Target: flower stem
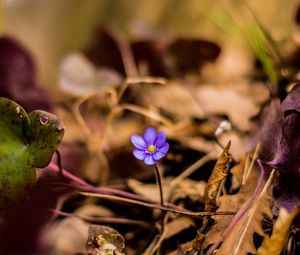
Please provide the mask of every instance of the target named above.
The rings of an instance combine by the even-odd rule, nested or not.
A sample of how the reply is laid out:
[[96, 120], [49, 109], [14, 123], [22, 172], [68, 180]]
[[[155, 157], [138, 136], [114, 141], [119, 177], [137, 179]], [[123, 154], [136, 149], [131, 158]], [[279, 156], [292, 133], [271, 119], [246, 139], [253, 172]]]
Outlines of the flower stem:
[[[48, 167], [53, 171], [63, 175], [67, 181], [66, 183], [71, 183], [69, 182], [79, 185], [76, 189], [85, 188], [86, 193], [87, 192], [93, 192], [103, 194], [108, 194], [125, 197], [151, 203], [155, 203], [156, 202], [152, 200], [145, 197], [127, 192], [122, 190], [106, 187], [95, 187], [89, 184], [83, 180], [72, 174], [68, 171], [51, 162]], [[163, 203], [167, 206], [171, 208], [181, 210], [185, 210], [185, 209], [170, 203]], [[57, 185], [62, 185], [61, 183]], [[61, 173], [58, 172], [61, 171]]]
[[[157, 164], [155, 164], [155, 175], [158, 186], [159, 187], [160, 201], [161, 206], [164, 207], [164, 199], [163, 194], [162, 181], [162, 177]], [[162, 235], [164, 231], [164, 227], [165, 223], [164, 218], [165, 218], [166, 212], [162, 212], [161, 217], [161, 224], [160, 235]]]
[[157, 164], [155, 164], [155, 175], [157, 183], [159, 187], [160, 201], [161, 206], [164, 206], [163, 189], [162, 186], [162, 178], [159, 170]]

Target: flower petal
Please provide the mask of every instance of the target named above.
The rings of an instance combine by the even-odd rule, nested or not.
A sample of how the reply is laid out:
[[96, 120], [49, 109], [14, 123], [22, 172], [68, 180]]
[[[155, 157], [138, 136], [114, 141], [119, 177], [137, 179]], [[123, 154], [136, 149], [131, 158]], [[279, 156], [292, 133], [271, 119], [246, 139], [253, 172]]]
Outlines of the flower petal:
[[142, 150], [136, 149], [134, 149], [133, 153], [136, 158], [140, 160], [144, 160], [146, 156], [146, 152]]
[[157, 148], [161, 148], [165, 143], [166, 141], [166, 133], [165, 133], [161, 131], [158, 135], [156, 141], [155, 140], [155, 145]]
[[144, 138], [145, 140], [148, 144], [149, 145], [154, 144], [155, 140], [157, 139], [157, 135], [158, 135], [155, 129], [151, 127], [149, 128], [147, 128], [144, 134]]
[[165, 143], [163, 147], [159, 148], [153, 155], [153, 159], [157, 161], [158, 160], [159, 160], [165, 156], [168, 151], [169, 147], [169, 144], [167, 143]]
[[147, 165], [152, 165], [156, 163], [156, 162], [153, 158], [152, 154], [147, 154], [144, 160], [144, 163]]
[[137, 148], [141, 150], [145, 150], [147, 147], [147, 145], [144, 139], [140, 136], [136, 134], [135, 134], [131, 136], [131, 141], [133, 145]]

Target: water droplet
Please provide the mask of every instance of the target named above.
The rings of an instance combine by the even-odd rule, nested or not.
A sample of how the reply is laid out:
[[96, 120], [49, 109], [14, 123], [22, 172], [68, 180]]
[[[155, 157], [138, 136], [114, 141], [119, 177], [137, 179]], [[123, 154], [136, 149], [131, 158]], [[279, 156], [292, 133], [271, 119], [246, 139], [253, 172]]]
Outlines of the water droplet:
[[18, 114], [19, 114], [21, 110], [19, 105], [18, 107], [17, 105], [16, 110]]
[[49, 119], [47, 116], [44, 116], [40, 118], [40, 122], [42, 125], [46, 125], [48, 123]]

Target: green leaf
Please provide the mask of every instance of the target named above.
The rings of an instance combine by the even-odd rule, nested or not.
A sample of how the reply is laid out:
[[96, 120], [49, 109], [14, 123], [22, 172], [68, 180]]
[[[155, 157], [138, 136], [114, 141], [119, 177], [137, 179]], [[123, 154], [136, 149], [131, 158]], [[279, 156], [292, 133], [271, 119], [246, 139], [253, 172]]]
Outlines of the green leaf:
[[28, 190], [36, 183], [36, 176], [35, 167], [44, 167], [48, 165], [54, 152], [57, 148], [63, 137], [64, 132], [64, 128], [61, 121], [54, 115], [43, 111], [34, 111], [28, 115], [22, 107], [15, 102], [5, 98], [0, 98], [0, 185], [0, 208], [5, 208], [8, 203], [12, 202], [16, 202], [26, 194]]

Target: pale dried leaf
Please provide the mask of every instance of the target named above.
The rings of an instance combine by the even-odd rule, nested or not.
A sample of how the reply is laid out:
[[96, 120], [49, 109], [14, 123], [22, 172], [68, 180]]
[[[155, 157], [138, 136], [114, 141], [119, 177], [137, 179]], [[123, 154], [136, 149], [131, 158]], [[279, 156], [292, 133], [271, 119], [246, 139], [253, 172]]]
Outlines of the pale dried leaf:
[[115, 86], [121, 83], [122, 78], [115, 70], [105, 68], [97, 69], [83, 54], [79, 53], [72, 53], [65, 57], [62, 62], [60, 66], [60, 71], [59, 84], [61, 89], [69, 94], [77, 96], [84, 95], [97, 91], [99, 88], [107, 86]]
[[241, 130], [249, 130], [251, 126], [250, 118], [255, 115], [259, 112], [259, 107], [254, 103], [252, 99], [245, 95], [241, 95], [236, 91], [223, 87], [207, 86], [201, 86], [197, 92], [197, 98], [201, 104], [205, 107], [206, 111], [211, 112], [217, 114], [224, 114], [228, 115], [230, 121]]
[[206, 185], [207, 185], [205, 181], [196, 181], [189, 179], [184, 179], [175, 187], [170, 195], [170, 201], [175, 201], [179, 199], [189, 198], [192, 202], [199, 202], [203, 201], [204, 203], [204, 197]]
[[279, 255], [281, 252], [287, 240], [290, 227], [294, 219], [299, 213], [299, 208], [295, 209], [290, 215], [288, 212], [285, 208], [280, 208], [279, 215], [274, 225], [271, 237], [267, 235], [265, 235], [262, 245], [260, 247], [257, 252], [257, 255], [268, 255], [270, 254], [275, 255]]
[[53, 250], [54, 254], [66, 255], [83, 254], [85, 253], [85, 245], [88, 235], [88, 224], [81, 220], [77, 218], [73, 217], [68, 217], [59, 222], [56, 222], [50, 225], [50, 226], [45, 232], [43, 236], [44, 240], [45, 247], [51, 247], [51, 250]]
[[[166, 178], [163, 183], [163, 187], [164, 197], [169, 198], [170, 201], [175, 201], [179, 199], [189, 198], [192, 201], [204, 201], [204, 193], [206, 186], [206, 182], [202, 181], [196, 181], [189, 179], [184, 179], [174, 188], [171, 187], [172, 178]], [[144, 196], [155, 201], [159, 202], [160, 200], [159, 190], [157, 184], [146, 184], [138, 181], [134, 179], [129, 179], [127, 183], [130, 188], [137, 194]]]
[[239, 80], [234, 83], [226, 83], [226, 87], [223, 83], [207, 84], [196, 87], [190, 84], [190, 86], [185, 86], [175, 83], [170, 83], [166, 86], [158, 86], [147, 88], [147, 92], [143, 96], [148, 104], [162, 109], [169, 114], [173, 116], [173, 118], [181, 121], [188, 118], [206, 118], [209, 113], [218, 114], [226, 114], [233, 125], [244, 131], [251, 129], [251, 123], [250, 118], [257, 114], [260, 109], [260, 104], [268, 98], [268, 89], [262, 84], [254, 84]]
[[[146, 197], [147, 198], [151, 199], [151, 200], [159, 202], [160, 200], [159, 189], [157, 184], [145, 184], [134, 179], [129, 179], [127, 184], [135, 193]], [[168, 197], [168, 195], [170, 191], [170, 180], [164, 180], [163, 183], [163, 189], [164, 197]]]
[[[180, 137], [180, 142], [186, 146], [190, 147], [192, 149], [207, 153], [208, 153], [215, 149], [216, 146], [214, 142], [210, 141], [207, 140], [201, 137]], [[170, 137], [173, 139], [178, 139], [178, 137], [179, 137], [177, 133], [175, 133], [170, 135]]]
[[203, 110], [195, 98], [189, 90], [180, 84], [172, 83], [167, 86], [161, 87], [162, 86], [157, 86], [149, 88], [145, 96], [146, 101], [151, 105], [154, 105], [164, 110], [179, 120], [186, 118], [197, 117], [201, 118], [205, 117]]

